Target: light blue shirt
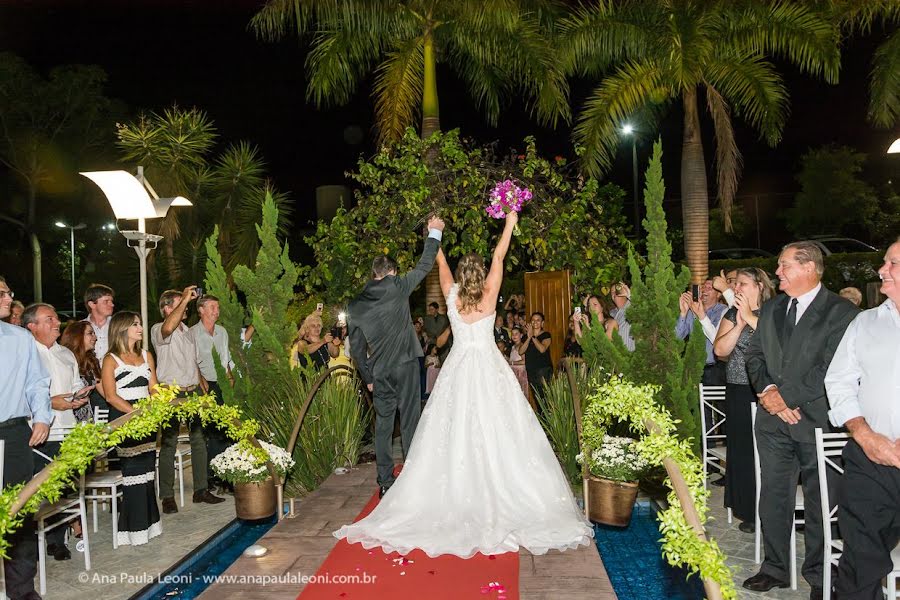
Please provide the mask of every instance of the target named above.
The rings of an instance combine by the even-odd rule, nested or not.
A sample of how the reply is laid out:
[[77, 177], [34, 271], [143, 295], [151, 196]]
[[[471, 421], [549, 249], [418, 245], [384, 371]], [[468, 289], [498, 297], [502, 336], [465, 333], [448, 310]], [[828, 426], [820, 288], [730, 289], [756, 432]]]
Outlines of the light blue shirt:
[[0, 422], [19, 417], [29, 418], [34, 422], [50, 424], [52, 420], [50, 397], [50, 376], [39, 356], [32, 334], [26, 329], [0, 322]]
[[[696, 322], [696, 317], [692, 311], [689, 311], [685, 317], [680, 316], [676, 324], [676, 334], [679, 339], [686, 339], [692, 332], [694, 323]], [[713, 326], [717, 328], [723, 316], [728, 309], [728, 305], [717, 303], [705, 311]], [[716, 360], [713, 350], [713, 343], [706, 337], [706, 365], [714, 364]]]
[[624, 345], [628, 351], [633, 352], [635, 349], [635, 342], [630, 333], [630, 324], [627, 319], [626, 315], [626, 311], [631, 305], [629, 298], [621, 309], [615, 308], [610, 311], [610, 314], [617, 323], [618, 325], [618, 334], [622, 340]]

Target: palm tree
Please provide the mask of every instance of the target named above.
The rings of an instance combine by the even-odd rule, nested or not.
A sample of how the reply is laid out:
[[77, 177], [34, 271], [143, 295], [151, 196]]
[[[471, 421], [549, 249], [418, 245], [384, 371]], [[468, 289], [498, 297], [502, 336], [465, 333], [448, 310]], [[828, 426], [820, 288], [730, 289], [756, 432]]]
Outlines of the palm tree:
[[749, 123], [770, 146], [778, 143], [788, 112], [788, 93], [769, 56], [795, 64], [804, 72], [836, 83], [840, 66], [839, 29], [827, 11], [789, 1], [713, 0], [601, 0], [578, 8], [560, 24], [560, 57], [568, 74], [594, 78], [611, 70], [593, 90], [583, 106], [574, 133], [575, 142], [584, 145], [583, 166], [588, 173], [596, 173], [610, 167], [618, 141], [618, 128], [637, 111], [656, 116], [666, 107], [680, 102], [683, 112], [683, 138], [681, 180], [686, 258], [695, 284], [705, 280], [708, 269], [708, 203], [707, 176], [700, 130], [700, 102], [703, 98], [715, 131], [718, 194], [727, 231], [731, 226], [730, 211], [739, 179], [741, 160], [732, 125], [732, 112]]
[[537, 0], [270, 0], [251, 21], [251, 27], [262, 39], [279, 40], [292, 31], [312, 38], [312, 49], [305, 63], [309, 79], [307, 98], [319, 106], [348, 103], [362, 80], [375, 71], [374, 94], [379, 143], [398, 141], [407, 127], [413, 125], [416, 114], [421, 112], [421, 134], [423, 138], [440, 129], [436, 63], [446, 63], [465, 81], [469, 91], [492, 125], [496, 124], [504, 97], [516, 90], [523, 92], [540, 121], [554, 125], [559, 118], [569, 119], [566, 80], [556, 67], [554, 52], [543, 32], [551, 22], [551, 4]]

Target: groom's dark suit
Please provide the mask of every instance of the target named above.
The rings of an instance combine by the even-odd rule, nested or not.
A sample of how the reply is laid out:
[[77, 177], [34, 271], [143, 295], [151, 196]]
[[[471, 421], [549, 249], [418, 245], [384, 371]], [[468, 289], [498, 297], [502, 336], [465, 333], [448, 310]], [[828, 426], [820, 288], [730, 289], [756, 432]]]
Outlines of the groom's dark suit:
[[421, 259], [413, 270], [402, 276], [389, 275], [380, 280], [370, 280], [362, 292], [349, 304], [347, 321], [351, 355], [365, 383], [373, 385], [373, 401], [376, 414], [375, 447], [379, 486], [389, 487], [393, 482], [392, 437], [396, 413], [399, 407], [402, 442], [404, 453], [408, 452], [421, 412], [419, 357], [424, 355], [412, 325], [409, 303], [409, 296], [432, 268], [440, 245], [439, 240], [428, 236]]
[[804, 499], [806, 556], [802, 569], [803, 576], [813, 587], [822, 588], [824, 545], [814, 435], [815, 427], [829, 430], [828, 411], [824, 380], [828, 367], [848, 325], [859, 311], [853, 304], [828, 290], [823, 286], [803, 313], [789, 336], [789, 343], [784, 348], [784, 328], [791, 298], [783, 293], [761, 307], [757, 329], [745, 354], [750, 383], [758, 394], [775, 384], [788, 408], [801, 410], [801, 420], [793, 426], [760, 407], [755, 426], [762, 476], [759, 508], [765, 551], [761, 572], [785, 582], [789, 579], [789, 547], [798, 473], [802, 474]]

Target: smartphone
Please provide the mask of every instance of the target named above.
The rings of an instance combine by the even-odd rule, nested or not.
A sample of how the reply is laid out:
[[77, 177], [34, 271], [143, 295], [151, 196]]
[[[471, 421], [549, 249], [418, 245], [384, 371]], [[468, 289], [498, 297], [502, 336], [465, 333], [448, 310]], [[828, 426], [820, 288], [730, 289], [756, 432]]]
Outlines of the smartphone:
[[321, 312], [322, 311], [324, 306], [323, 303], [317, 303], [316, 308], [316, 310]]
[[203, 288], [199, 286], [195, 288], [196, 298], [200, 298], [205, 295], [204, 294], [204, 290]]
[[696, 284], [692, 284], [691, 287], [691, 293], [692, 299], [695, 303], [696, 302], [700, 300], [700, 285]]
[[582, 310], [580, 306], [576, 306], [574, 309], [574, 313], [576, 317], [576, 318], [581, 316]]

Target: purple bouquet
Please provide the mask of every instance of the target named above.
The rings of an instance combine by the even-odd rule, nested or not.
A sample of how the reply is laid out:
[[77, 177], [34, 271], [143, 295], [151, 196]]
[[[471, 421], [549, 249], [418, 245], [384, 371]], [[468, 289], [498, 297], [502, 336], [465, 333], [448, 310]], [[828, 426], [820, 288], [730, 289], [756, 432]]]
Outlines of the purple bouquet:
[[526, 188], [520, 188], [510, 179], [498, 183], [491, 192], [489, 197], [490, 201], [486, 209], [487, 213], [492, 217], [496, 219], [504, 219], [509, 212], [520, 212], [526, 202], [532, 199], [532, 192]]

